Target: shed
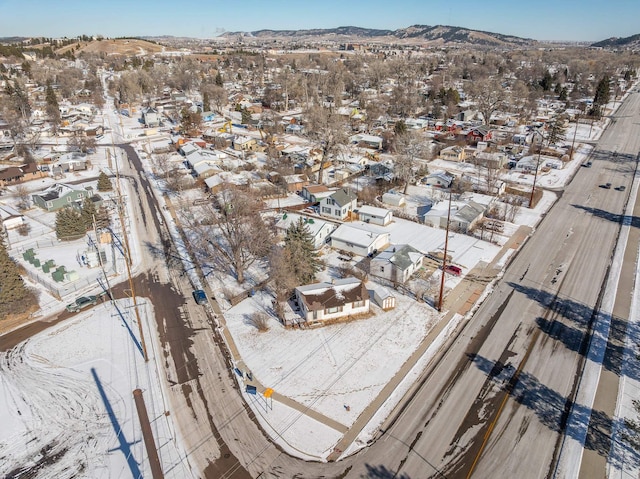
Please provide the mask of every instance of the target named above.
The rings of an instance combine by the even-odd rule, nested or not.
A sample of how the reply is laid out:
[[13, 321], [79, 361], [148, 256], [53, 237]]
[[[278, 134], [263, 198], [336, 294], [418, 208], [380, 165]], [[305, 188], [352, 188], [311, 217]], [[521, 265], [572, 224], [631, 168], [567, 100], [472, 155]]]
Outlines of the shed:
[[406, 201], [404, 197], [394, 192], [388, 192], [382, 195], [382, 202], [389, 205], [399, 207], [405, 207]]
[[370, 296], [374, 303], [385, 311], [395, 308], [396, 304], [396, 297], [386, 288], [380, 285], [370, 283], [369, 282], [367, 286], [369, 289]]

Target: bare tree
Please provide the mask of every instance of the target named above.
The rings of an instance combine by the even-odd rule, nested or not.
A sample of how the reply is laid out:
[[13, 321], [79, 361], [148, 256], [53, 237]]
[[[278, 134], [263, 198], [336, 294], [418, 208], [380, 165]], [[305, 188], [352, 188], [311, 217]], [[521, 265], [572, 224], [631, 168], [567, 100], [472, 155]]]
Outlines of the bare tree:
[[30, 195], [28, 189], [23, 185], [18, 185], [15, 190], [15, 194], [18, 199], [17, 207], [21, 210], [25, 210], [29, 209], [30, 205]]
[[406, 194], [409, 184], [414, 180], [416, 167], [416, 161], [423, 156], [426, 152], [425, 144], [423, 139], [417, 132], [407, 131], [396, 136], [395, 145], [398, 155], [394, 162], [394, 172], [396, 176], [404, 182], [404, 188], [403, 192]]
[[484, 123], [488, 125], [491, 117], [493, 113], [501, 109], [505, 105], [506, 95], [506, 91], [498, 81], [494, 79], [489, 79], [472, 82], [468, 89], [473, 100], [482, 114]]
[[219, 258], [224, 262], [234, 271], [238, 283], [242, 284], [245, 280], [245, 272], [255, 261], [265, 258], [268, 254], [272, 243], [271, 239], [272, 235], [266, 224], [258, 213], [261, 204], [258, 200], [248, 193], [235, 188], [229, 188], [222, 191], [218, 196], [218, 202], [219, 208], [208, 208], [205, 219], [198, 225], [194, 224], [199, 237], [201, 246], [205, 249], [206, 256]]
[[344, 119], [332, 110], [317, 106], [310, 109], [307, 113], [308, 126], [307, 131], [308, 136], [313, 140], [315, 140], [322, 153], [320, 163], [320, 168], [318, 174], [318, 183], [322, 185], [323, 177], [324, 165], [331, 155], [336, 153], [340, 145], [346, 143], [346, 137]]

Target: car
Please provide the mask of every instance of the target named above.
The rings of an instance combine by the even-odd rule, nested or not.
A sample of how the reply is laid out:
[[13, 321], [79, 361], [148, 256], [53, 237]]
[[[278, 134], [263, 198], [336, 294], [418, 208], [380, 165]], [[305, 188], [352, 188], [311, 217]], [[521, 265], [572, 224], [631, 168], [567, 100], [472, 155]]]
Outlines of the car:
[[587, 162], [582, 165], [583, 166], [589, 168], [592, 166], [592, 162], [590, 161]]
[[624, 191], [626, 190], [626, 186], [622, 185], [618, 186], [616, 189], [619, 191]]
[[192, 294], [197, 304], [202, 305], [207, 303], [208, 301], [206, 295], [204, 291], [200, 289], [196, 290], [194, 290]]
[[66, 307], [67, 311], [72, 312], [78, 312], [86, 307], [91, 306], [97, 304], [97, 297], [92, 295], [90, 296], [82, 296], [77, 298], [74, 302], [67, 305]]
[[604, 183], [606, 184], [601, 184], [600, 187], [606, 189], [610, 189], [611, 187], [611, 183]]

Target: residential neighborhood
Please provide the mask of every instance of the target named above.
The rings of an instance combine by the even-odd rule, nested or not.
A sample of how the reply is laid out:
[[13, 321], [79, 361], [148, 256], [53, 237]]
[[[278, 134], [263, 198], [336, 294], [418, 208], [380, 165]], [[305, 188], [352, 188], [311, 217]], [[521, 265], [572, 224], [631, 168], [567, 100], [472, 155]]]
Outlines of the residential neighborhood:
[[[500, 477], [513, 465], [498, 451], [506, 439], [492, 431], [498, 423], [512, 440], [514, 457], [541, 471], [552, 462], [569, 477], [596, 477], [574, 471], [582, 454], [604, 471], [640, 471], [617, 457], [640, 453], [627, 438], [640, 428], [633, 420], [640, 411], [627, 384], [636, 384], [637, 330], [635, 203], [638, 189], [637, 99], [640, 95], [637, 49], [536, 41], [473, 31], [492, 43], [459, 43], [450, 29], [437, 43], [416, 25], [401, 32], [227, 32], [210, 40], [175, 37], [102, 37], [0, 39], [0, 262], [4, 271], [0, 285], [0, 422], [9, 425], [0, 437], [0, 476], [18, 477], [177, 477], [487, 477], [493, 455], [505, 464]], [[376, 464], [383, 443], [396, 435], [433, 463], [420, 467], [400, 444]], [[545, 467], [521, 450], [520, 437], [545, 459]], [[465, 396], [458, 408], [450, 399], [448, 388]], [[608, 431], [594, 447], [593, 429]], [[51, 408], [60, 409], [60, 424], [52, 424]], [[503, 423], [509, 413], [520, 428]], [[606, 427], [591, 422], [606, 414]]]

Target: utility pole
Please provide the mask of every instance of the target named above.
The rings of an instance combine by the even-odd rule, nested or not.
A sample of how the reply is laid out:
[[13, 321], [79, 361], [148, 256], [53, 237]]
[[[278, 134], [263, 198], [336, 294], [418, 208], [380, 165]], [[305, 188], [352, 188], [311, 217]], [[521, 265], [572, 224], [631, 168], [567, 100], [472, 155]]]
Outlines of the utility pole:
[[[542, 144], [542, 138], [541, 139], [539, 149], [535, 166], [534, 179], [532, 188], [530, 196], [529, 207], [530, 209], [533, 208], [533, 204], [535, 188], [536, 185], [539, 166], [541, 154]], [[541, 138], [542, 136], [542, 134], [537, 131], [535, 132], [541, 135]]]
[[576, 116], [576, 126], [573, 137], [570, 156], [570, 161], [572, 160], [574, 152], [575, 141], [576, 139], [578, 126], [579, 124], [579, 113], [577, 113]]
[[139, 330], [140, 340], [143, 356], [146, 363], [149, 360], [147, 352], [142, 323], [138, 308], [134, 285], [131, 273], [131, 264], [132, 262], [126, 227], [123, 215], [124, 207], [120, 187], [118, 161], [116, 157], [116, 184], [118, 199], [117, 206], [118, 214], [121, 226], [123, 238], [123, 244], [125, 251], [125, 262], [130, 289]]
[[442, 265], [442, 269], [441, 282], [439, 294], [438, 305], [437, 309], [440, 313], [442, 310], [443, 297], [445, 280], [445, 274], [447, 262], [448, 246], [448, 242], [450, 222], [451, 203], [452, 197], [452, 190], [450, 187], [449, 191], [448, 210], [446, 228], [445, 238], [444, 253]]

